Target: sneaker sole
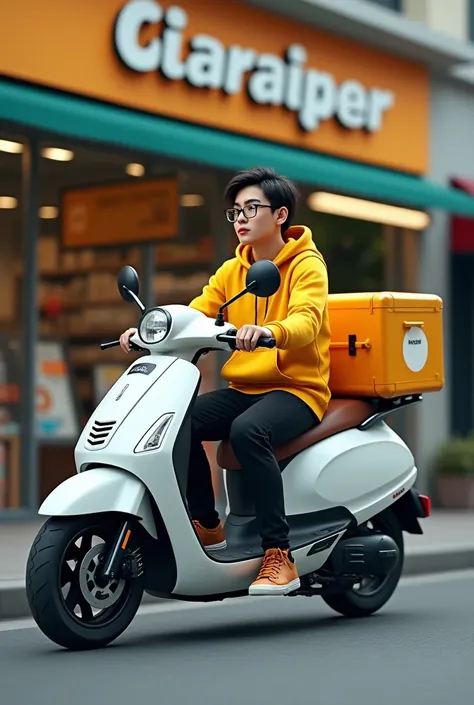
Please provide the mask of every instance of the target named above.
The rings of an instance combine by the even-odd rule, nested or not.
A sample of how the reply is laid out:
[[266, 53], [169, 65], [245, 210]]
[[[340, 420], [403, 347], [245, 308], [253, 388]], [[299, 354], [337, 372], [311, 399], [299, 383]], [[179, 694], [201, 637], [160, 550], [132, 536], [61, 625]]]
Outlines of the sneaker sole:
[[216, 551], [225, 550], [227, 547], [227, 542], [225, 539], [224, 541], [216, 544], [205, 546], [206, 551]]
[[291, 592], [299, 588], [301, 584], [299, 578], [298, 578], [285, 585], [260, 585], [250, 586], [249, 591], [249, 596], [270, 595], [286, 595]]

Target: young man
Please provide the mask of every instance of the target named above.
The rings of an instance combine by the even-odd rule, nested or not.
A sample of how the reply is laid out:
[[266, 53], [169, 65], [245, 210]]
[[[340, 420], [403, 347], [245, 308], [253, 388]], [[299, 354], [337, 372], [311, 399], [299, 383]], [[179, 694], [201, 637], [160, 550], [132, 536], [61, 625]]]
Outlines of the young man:
[[[258, 525], [265, 553], [262, 567], [257, 579], [249, 588], [249, 595], [286, 594], [300, 586], [297, 570], [289, 548], [289, 528], [286, 520], [281, 472], [271, 448], [290, 441], [321, 421], [329, 402], [329, 348], [330, 334], [327, 303], [328, 281], [325, 262], [313, 242], [311, 230], [301, 226], [291, 227], [298, 192], [290, 181], [268, 168], [256, 168], [236, 174], [227, 186], [226, 196], [230, 207], [226, 209], [227, 220], [232, 221], [239, 243], [234, 257], [223, 264], [190, 306], [210, 317], [215, 317], [221, 305], [244, 288], [246, 273], [253, 262], [264, 259], [272, 260], [278, 267], [281, 275], [281, 286], [277, 293], [265, 300], [247, 295], [230, 305], [225, 315], [237, 329], [237, 349], [222, 369], [222, 377], [230, 382], [229, 387], [197, 396], [192, 416], [192, 435], [189, 477], [187, 495], [189, 508], [198, 536], [208, 551], [226, 548], [225, 534], [215, 507], [210, 467], [201, 442], [229, 439], [255, 503]], [[277, 347], [272, 349], [255, 348], [261, 336], [275, 337]], [[136, 329], [130, 329], [121, 336], [121, 346], [126, 351], [130, 350], [129, 339]]]

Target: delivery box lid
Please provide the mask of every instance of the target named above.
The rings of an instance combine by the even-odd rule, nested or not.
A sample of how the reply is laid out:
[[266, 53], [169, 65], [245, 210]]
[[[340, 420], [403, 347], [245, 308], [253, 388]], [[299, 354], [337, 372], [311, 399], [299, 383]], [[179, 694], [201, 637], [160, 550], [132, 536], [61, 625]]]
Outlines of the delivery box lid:
[[397, 310], [409, 309], [418, 310], [430, 310], [441, 311], [443, 306], [441, 297], [431, 294], [404, 292], [380, 291], [382, 292], [366, 292], [333, 294], [329, 294], [328, 299], [328, 306], [330, 310], [380, 309]]

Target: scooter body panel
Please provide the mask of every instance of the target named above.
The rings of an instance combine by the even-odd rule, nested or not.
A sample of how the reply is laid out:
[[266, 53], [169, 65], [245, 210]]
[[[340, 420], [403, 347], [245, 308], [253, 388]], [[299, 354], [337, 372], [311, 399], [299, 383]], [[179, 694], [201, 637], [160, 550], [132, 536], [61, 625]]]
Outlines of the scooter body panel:
[[291, 460], [282, 473], [287, 515], [299, 515], [336, 506], [345, 506], [361, 524], [393, 503], [393, 494], [406, 492], [415, 482], [417, 474], [413, 455], [401, 438], [384, 422], [380, 422], [367, 430], [351, 429], [328, 438], [304, 450]]
[[[147, 357], [141, 360], [135, 360], [118, 379], [103, 398], [86, 424], [78, 440], [76, 447], [76, 453], [83, 448], [96, 454], [103, 451], [111, 442], [121, 427], [122, 423], [128, 418], [139, 403], [138, 413], [148, 410], [156, 403], [156, 396], [152, 392], [154, 386], [168, 369], [176, 362], [177, 358], [173, 357], [156, 355]], [[120, 433], [122, 445], [126, 445], [128, 452], [130, 447], [125, 437]], [[146, 401], [144, 397], [148, 394], [152, 394]]]

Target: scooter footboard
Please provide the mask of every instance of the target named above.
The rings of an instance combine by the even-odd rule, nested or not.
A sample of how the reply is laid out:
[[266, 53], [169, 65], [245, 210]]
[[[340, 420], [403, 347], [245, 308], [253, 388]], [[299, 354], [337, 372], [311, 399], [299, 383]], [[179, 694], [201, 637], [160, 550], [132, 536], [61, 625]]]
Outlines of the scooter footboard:
[[140, 519], [144, 527], [153, 538], [157, 538], [157, 533], [148, 491], [146, 486], [134, 475], [124, 470], [117, 468], [103, 468], [91, 469], [69, 478], [63, 482], [52, 491], [39, 508], [39, 515], [56, 516], [67, 516], [91, 514], [107, 512], [118, 512], [136, 516]]

